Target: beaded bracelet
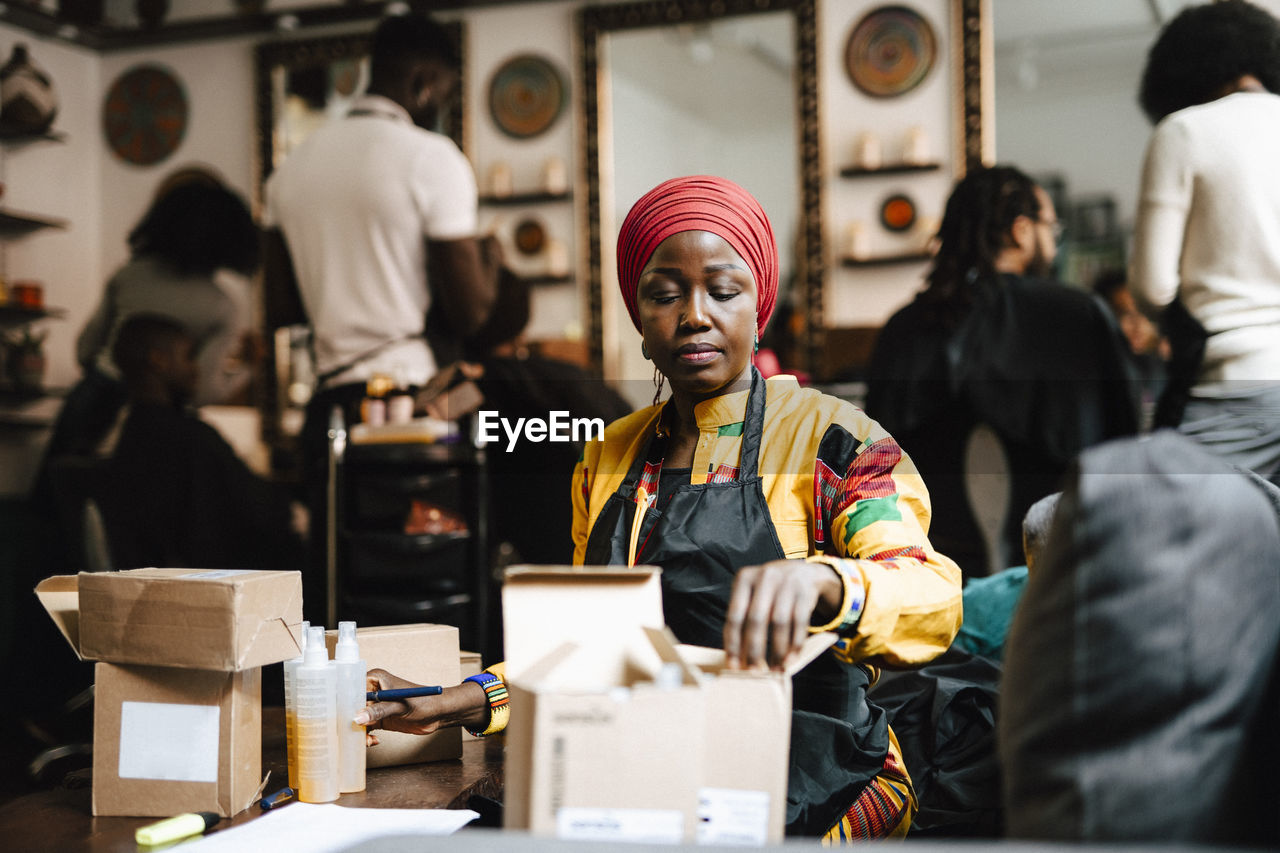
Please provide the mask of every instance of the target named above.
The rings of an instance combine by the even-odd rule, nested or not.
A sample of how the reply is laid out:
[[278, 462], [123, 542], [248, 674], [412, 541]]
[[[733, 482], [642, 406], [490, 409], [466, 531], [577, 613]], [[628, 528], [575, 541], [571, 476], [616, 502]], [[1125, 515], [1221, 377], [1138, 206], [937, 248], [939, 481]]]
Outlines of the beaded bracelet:
[[487, 726], [481, 731], [465, 727], [470, 734], [477, 737], [484, 737], [504, 730], [510, 717], [509, 697], [505, 682], [488, 671], [468, 677], [463, 681], [471, 681], [480, 685], [485, 692], [489, 708], [489, 720]]
[[865, 604], [865, 589], [860, 577], [855, 575], [846, 564], [846, 559], [824, 555], [815, 555], [807, 558], [807, 562], [822, 563], [833, 569], [840, 576], [843, 591], [841, 605], [834, 618], [824, 625], [810, 627], [810, 634], [831, 631], [841, 634], [856, 625], [860, 618]]

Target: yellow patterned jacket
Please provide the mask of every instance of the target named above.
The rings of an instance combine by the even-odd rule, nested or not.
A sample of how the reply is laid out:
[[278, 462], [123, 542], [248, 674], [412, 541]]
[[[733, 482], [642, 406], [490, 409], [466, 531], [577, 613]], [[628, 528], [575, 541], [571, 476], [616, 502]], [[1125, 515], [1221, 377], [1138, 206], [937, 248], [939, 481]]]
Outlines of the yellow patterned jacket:
[[[786, 557], [803, 559], [823, 555], [843, 558], [837, 563], [861, 588], [859, 595], [845, 597], [852, 609], [834, 653], [847, 662], [907, 667], [927, 662], [948, 648], [961, 623], [961, 572], [950, 559], [934, 551], [927, 537], [930, 514], [928, 493], [913, 464], [889, 434], [854, 405], [812, 389], [801, 389], [791, 376], [768, 379], [759, 467], [763, 492]], [[632, 413], [607, 427], [602, 441], [589, 442], [576, 469], [573, 484], [575, 563], [582, 563], [589, 534], [605, 503], [623, 482], [633, 460], [657, 427], [663, 404]], [[732, 481], [737, 472], [747, 390], [701, 402], [694, 411], [702, 435], [695, 449], [691, 483]], [[646, 468], [647, 488], [653, 494], [659, 465]]]

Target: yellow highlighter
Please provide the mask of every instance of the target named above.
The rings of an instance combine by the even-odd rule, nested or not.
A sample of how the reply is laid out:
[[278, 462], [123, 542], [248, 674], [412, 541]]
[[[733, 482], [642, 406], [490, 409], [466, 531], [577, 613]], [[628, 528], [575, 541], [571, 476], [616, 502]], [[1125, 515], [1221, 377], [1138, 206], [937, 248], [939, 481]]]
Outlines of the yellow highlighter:
[[135, 834], [137, 844], [149, 847], [164, 844], [203, 833], [221, 820], [220, 815], [212, 812], [198, 812], [179, 815], [138, 829]]
[[627, 566], [635, 566], [635, 561], [639, 534], [650, 502], [650, 497], [643, 486], [638, 486], [636, 492], [636, 509], [631, 530]]

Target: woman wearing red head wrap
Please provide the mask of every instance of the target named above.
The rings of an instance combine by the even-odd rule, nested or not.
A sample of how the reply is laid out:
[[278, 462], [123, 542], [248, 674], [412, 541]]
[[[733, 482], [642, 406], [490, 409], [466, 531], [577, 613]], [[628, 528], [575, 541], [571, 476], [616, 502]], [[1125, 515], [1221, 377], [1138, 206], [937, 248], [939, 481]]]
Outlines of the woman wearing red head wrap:
[[840, 639], [795, 675], [786, 832], [838, 840], [904, 835], [914, 814], [914, 794], [884, 713], [865, 698], [878, 663], [910, 667], [946, 650], [960, 624], [960, 572], [953, 562], [933, 551], [927, 538], [928, 497], [914, 468], [892, 438], [854, 406], [780, 377], [765, 382], [752, 367], [751, 354], [772, 310], [778, 282], [778, 258], [769, 220], [751, 194], [725, 179], [702, 176], [666, 181], [637, 202], [619, 230], [618, 265], [623, 298], [641, 335], [644, 351], [671, 386], [670, 399], [611, 423], [602, 440], [588, 443], [573, 482], [575, 563], [660, 565], [665, 620], [681, 642], [725, 648], [731, 667], [780, 668], [797, 658], [810, 633], [834, 630]]
[[841, 640], [796, 674], [787, 832], [845, 838], [905, 834], [915, 800], [884, 714], [865, 700], [874, 663], [921, 664], [946, 649], [960, 623], [960, 574], [954, 563], [933, 551], [926, 536], [929, 501], [915, 469], [891, 437], [850, 404], [779, 377], [765, 382], [752, 367], [752, 354], [773, 310], [778, 283], [778, 256], [770, 224], [758, 202], [739, 185], [717, 177], [699, 176], [667, 180], [637, 201], [618, 232], [618, 268], [621, 291], [648, 357], [671, 386], [670, 400], [612, 423], [601, 442], [589, 444], [575, 476], [575, 563], [641, 563], [661, 565], [665, 619], [682, 642], [726, 648], [731, 666], [782, 668], [812, 631], [835, 630]]

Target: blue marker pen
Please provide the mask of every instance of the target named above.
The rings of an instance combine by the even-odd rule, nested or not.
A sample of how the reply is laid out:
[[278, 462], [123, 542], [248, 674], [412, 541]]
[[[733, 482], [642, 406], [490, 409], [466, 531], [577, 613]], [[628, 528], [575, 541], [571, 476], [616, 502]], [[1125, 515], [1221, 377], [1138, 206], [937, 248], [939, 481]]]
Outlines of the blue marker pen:
[[366, 700], [371, 702], [392, 701], [427, 696], [438, 695], [442, 693], [443, 688], [439, 686], [421, 686], [423, 687], [404, 688], [370, 691], [366, 692]]

